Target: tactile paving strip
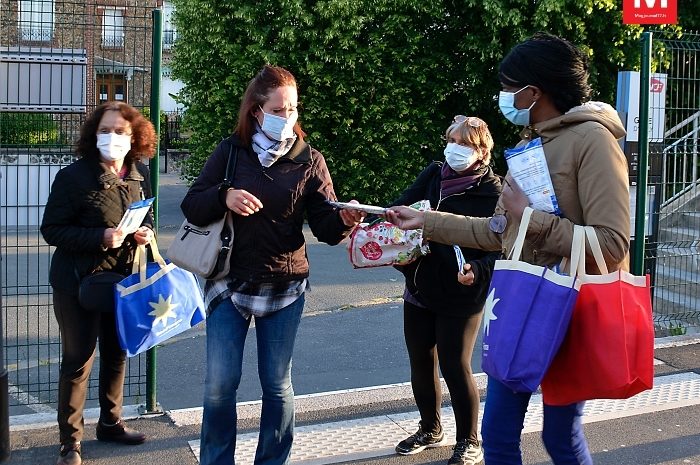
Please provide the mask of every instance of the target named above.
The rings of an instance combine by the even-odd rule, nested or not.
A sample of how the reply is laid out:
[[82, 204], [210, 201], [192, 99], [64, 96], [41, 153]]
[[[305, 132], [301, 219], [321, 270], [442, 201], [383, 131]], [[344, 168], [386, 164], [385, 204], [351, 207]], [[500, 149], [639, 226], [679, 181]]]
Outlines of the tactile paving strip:
[[[405, 413], [299, 427], [295, 428], [295, 439], [291, 461], [296, 464], [317, 465], [334, 463], [393, 454], [396, 443], [415, 431], [420, 418], [418, 412]], [[700, 404], [700, 375], [693, 373], [683, 373], [655, 378], [655, 389], [638, 394], [631, 399], [617, 400], [597, 400], [587, 402], [584, 412], [584, 422], [588, 423], [676, 408], [689, 405]], [[253, 463], [258, 433], [239, 435], [236, 450], [236, 464], [249, 465]], [[526, 417], [524, 433], [542, 430], [542, 403], [540, 395], [533, 395]], [[450, 444], [454, 443], [455, 428], [451, 409], [442, 409], [443, 425]], [[199, 458], [199, 441], [190, 441], [190, 446], [195, 456]], [[480, 421], [484, 409], [481, 405], [479, 417]]]

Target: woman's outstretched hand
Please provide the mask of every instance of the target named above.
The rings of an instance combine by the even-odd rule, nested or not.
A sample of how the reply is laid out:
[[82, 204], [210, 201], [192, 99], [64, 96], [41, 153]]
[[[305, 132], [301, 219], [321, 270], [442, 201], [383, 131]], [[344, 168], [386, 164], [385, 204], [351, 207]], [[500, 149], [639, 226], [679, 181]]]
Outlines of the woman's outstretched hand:
[[417, 229], [421, 229], [424, 224], [424, 212], [410, 207], [402, 206], [394, 206], [386, 211], [385, 216], [386, 220], [404, 230]]
[[[340, 209], [339, 214], [342, 221], [347, 227], [353, 227], [358, 224], [362, 222], [366, 215], [366, 213], [360, 210], [350, 209]], [[354, 199], [347, 203], [360, 203]]]

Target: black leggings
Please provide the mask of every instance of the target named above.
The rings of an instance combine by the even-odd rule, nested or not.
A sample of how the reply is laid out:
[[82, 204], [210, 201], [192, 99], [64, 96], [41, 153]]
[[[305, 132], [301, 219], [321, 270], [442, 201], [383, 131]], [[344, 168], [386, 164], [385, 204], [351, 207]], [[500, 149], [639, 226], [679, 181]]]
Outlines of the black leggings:
[[412, 387], [417, 406], [421, 416], [421, 424], [424, 430], [436, 432], [440, 430], [441, 387], [438, 372], [438, 364], [449, 390], [456, 423], [456, 440], [466, 439], [473, 442], [478, 441], [477, 426], [480, 399], [477, 386], [472, 375], [471, 359], [483, 312], [461, 318], [438, 315], [427, 309], [418, 307], [408, 302], [404, 302], [404, 333], [410, 361]]

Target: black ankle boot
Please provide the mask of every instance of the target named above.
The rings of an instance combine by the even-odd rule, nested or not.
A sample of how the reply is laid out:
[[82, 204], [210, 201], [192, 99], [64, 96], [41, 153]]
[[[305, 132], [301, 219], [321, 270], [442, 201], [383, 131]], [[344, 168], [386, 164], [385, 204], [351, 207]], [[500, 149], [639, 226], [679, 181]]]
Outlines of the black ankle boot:
[[76, 442], [62, 445], [60, 450], [59, 457], [56, 463], [58, 465], [81, 465], [82, 461], [81, 456], [81, 446], [80, 442]]
[[98, 440], [103, 441], [114, 442], [131, 445], [141, 444], [146, 441], [146, 436], [142, 433], [126, 426], [123, 420], [119, 420], [115, 425], [105, 425], [99, 420], [96, 430], [96, 436]]

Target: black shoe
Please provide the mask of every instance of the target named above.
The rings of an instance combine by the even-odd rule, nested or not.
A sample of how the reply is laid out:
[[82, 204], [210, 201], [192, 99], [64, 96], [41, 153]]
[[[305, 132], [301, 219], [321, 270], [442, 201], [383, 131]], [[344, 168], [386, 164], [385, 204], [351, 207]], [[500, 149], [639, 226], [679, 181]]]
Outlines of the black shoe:
[[55, 465], [81, 465], [82, 461], [81, 456], [81, 446], [80, 442], [71, 443], [62, 445], [60, 450], [59, 457]]
[[136, 445], [141, 444], [146, 441], [146, 436], [142, 433], [127, 427], [123, 421], [124, 420], [120, 420], [114, 425], [106, 426], [99, 420], [96, 430], [96, 436], [98, 440], [103, 441], [114, 442], [131, 445]]
[[420, 425], [418, 431], [400, 442], [395, 448], [396, 452], [401, 455], [411, 455], [420, 452], [426, 448], [438, 447], [444, 443], [444, 433], [441, 429], [438, 433], [432, 432], [424, 432]]
[[482, 449], [479, 442], [471, 442], [468, 440], [464, 439], [457, 442], [453, 449], [453, 456], [448, 460], [448, 465], [476, 465], [482, 462], [484, 458]]

